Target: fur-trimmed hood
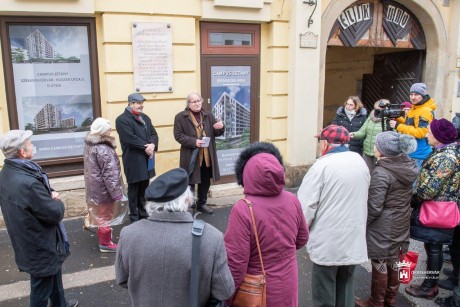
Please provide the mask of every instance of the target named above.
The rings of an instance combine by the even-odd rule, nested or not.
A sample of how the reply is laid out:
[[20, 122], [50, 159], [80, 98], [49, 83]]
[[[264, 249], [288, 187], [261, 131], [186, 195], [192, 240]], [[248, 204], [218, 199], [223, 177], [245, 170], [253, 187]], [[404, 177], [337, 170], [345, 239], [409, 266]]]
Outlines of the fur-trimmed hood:
[[243, 180], [243, 171], [245, 166], [249, 159], [257, 154], [262, 153], [268, 153], [274, 155], [283, 167], [283, 159], [279, 151], [272, 143], [262, 142], [257, 142], [252, 144], [240, 153], [240, 155], [237, 160], [235, 164], [235, 173], [238, 184], [244, 187]]
[[90, 146], [93, 146], [99, 144], [105, 144], [109, 146], [114, 149], [117, 147], [115, 138], [111, 136], [98, 134], [92, 134], [88, 133], [85, 137], [85, 143]]

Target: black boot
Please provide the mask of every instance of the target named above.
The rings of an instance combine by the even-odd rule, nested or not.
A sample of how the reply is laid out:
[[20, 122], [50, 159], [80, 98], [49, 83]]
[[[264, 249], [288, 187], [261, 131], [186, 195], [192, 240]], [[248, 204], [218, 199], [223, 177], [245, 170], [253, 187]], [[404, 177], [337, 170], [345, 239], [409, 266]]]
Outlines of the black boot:
[[434, 298], [438, 293], [438, 286], [439, 274], [442, 267], [442, 244], [425, 243], [425, 248], [427, 255], [427, 271], [430, 271], [430, 274], [426, 274], [426, 278], [421, 285], [412, 285], [406, 288], [405, 292], [415, 297]]

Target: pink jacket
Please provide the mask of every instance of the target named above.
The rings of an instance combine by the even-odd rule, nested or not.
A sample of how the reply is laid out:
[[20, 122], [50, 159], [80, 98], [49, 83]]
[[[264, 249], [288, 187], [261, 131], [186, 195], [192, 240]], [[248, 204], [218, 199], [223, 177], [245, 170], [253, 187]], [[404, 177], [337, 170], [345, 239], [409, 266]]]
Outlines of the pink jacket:
[[[284, 169], [272, 154], [262, 153], [254, 156], [247, 162], [243, 172], [244, 192], [253, 205], [254, 212], [266, 275], [267, 287], [267, 306], [298, 306], [298, 269], [296, 255], [296, 250], [304, 246], [307, 242], [309, 233], [306, 221], [302, 212], [300, 203], [296, 197], [291, 193], [284, 191]], [[249, 209], [244, 201], [240, 200], [236, 203], [231, 212], [225, 238], [229, 266], [235, 282], [235, 290], [239, 287], [246, 273], [253, 274], [258, 274], [262, 272], [253, 230]], [[231, 305], [232, 298], [227, 302]]]

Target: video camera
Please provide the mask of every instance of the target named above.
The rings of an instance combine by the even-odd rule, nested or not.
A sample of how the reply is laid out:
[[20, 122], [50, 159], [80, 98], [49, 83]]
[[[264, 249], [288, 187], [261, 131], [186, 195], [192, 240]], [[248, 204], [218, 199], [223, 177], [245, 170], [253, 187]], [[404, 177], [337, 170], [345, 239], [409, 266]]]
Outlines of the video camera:
[[[405, 112], [402, 110], [401, 105], [397, 104], [391, 104], [389, 101], [385, 100], [381, 100], [379, 103], [379, 108], [380, 106], [381, 110], [375, 110], [374, 113], [375, 117], [380, 118], [382, 118], [382, 131], [391, 131], [392, 129], [389, 125], [389, 120], [398, 118], [402, 116], [405, 116]], [[384, 125], [386, 124], [386, 130], [384, 126]]]

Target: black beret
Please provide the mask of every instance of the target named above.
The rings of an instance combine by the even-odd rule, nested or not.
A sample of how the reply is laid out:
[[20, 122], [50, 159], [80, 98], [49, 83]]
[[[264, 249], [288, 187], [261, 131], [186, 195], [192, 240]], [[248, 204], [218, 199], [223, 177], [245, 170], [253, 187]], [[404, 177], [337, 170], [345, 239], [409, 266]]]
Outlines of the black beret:
[[184, 193], [188, 186], [188, 174], [184, 169], [180, 168], [176, 168], [165, 173], [157, 177], [149, 186], [146, 190], [145, 195], [146, 200], [151, 201], [162, 203], [171, 201], [175, 199]]

